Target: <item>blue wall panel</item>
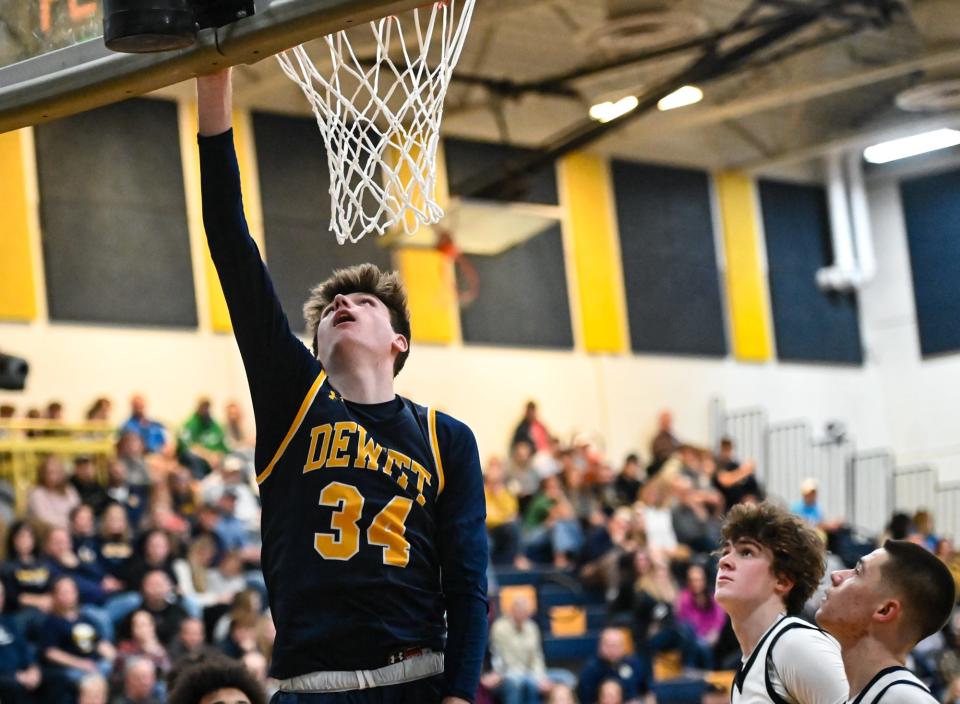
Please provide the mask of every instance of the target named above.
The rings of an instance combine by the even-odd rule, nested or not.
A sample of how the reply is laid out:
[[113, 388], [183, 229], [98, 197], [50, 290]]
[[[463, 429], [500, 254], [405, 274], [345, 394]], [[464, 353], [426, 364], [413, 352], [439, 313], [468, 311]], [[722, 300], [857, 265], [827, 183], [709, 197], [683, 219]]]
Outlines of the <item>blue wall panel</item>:
[[612, 166], [632, 351], [670, 354], [721, 357], [726, 355], [727, 347], [719, 275], [717, 268], [708, 175], [703, 172], [614, 160]]
[[767, 251], [771, 299], [778, 356], [781, 360], [793, 361], [862, 364], [862, 347], [860, 342], [857, 296], [851, 293], [823, 293], [815, 282], [816, 271], [832, 264], [832, 247], [826, 193], [822, 187], [761, 180], [759, 188]]

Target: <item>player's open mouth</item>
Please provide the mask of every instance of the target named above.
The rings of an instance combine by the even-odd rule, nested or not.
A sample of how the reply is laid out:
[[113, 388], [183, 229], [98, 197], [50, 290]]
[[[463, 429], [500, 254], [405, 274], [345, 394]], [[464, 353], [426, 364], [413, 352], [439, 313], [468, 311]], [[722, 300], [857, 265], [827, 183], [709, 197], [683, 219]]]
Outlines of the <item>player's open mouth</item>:
[[345, 311], [339, 311], [334, 315], [333, 324], [332, 322], [334, 328], [345, 322], [354, 322], [355, 320], [353, 316], [349, 313]]

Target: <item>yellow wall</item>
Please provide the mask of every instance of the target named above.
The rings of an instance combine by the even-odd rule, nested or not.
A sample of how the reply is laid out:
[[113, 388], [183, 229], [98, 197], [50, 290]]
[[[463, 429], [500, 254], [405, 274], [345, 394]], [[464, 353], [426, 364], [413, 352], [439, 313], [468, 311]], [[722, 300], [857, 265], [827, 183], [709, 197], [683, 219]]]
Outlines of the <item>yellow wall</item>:
[[26, 129], [0, 134], [0, 212], [2, 216], [0, 233], [0, 319], [22, 321], [32, 321], [37, 315], [37, 308], [30, 243], [30, 201], [28, 197], [27, 174], [24, 162], [24, 144]]
[[725, 280], [728, 304], [732, 324], [734, 357], [740, 361], [763, 362], [772, 359], [773, 355], [767, 284], [761, 253], [761, 231], [754, 183], [747, 175], [737, 172], [724, 172], [717, 175], [716, 182], [722, 218], [726, 265]]
[[570, 251], [576, 280], [573, 287], [578, 305], [574, 305], [585, 350], [594, 353], [625, 353], [629, 347], [618, 235], [613, 206], [612, 181], [607, 161], [594, 155], [578, 153], [564, 158], [559, 165], [561, 201], [567, 210]]

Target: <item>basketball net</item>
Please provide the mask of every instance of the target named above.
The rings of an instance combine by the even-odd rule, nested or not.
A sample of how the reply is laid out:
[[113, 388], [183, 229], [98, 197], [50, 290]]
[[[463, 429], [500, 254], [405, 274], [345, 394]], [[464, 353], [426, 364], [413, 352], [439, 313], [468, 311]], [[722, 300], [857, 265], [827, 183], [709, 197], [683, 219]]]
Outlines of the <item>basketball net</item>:
[[[285, 74], [301, 87], [312, 107], [324, 141], [330, 170], [331, 228], [340, 244], [357, 241], [370, 231], [381, 235], [397, 227], [410, 234], [422, 226], [437, 223], [444, 215], [436, 199], [436, 164], [444, 99], [467, 33], [476, 0], [441, 0], [415, 9], [401, 17], [391, 16], [369, 23], [376, 47], [373, 58], [360, 60], [345, 30], [324, 38], [331, 66], [322, 73], [302, 44], [277, 56]], [[403, 32], [413, 26], [408, 38]]]

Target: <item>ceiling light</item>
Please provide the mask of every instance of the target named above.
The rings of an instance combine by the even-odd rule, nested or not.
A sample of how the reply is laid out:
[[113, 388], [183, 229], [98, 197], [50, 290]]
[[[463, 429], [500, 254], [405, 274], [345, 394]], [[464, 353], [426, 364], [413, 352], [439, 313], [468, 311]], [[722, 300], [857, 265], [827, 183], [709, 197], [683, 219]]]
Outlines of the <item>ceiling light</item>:
[[591, 107], [589, 113], [591, 118], [602, 123], [609, 122], [622, 116], [636, 109], [639, 104], [638, 98], [634, 96], [628, 96], [616, 102], [609, 101], [597, 104]]
[[686, 85], [678, 89], [661, 99], [658, 103], [658, 110], [665, 111], [690, 105], [700, 102], [703, 97], [703, 91], [695, 86]]
[[881, 164], [926, 153], [960, 144], [960, 131], [949, 129], [941, 129], [908, 137], [885, 142], [866, 148], [864, 152], [864, 159], [868, 162], [875, 164]]

